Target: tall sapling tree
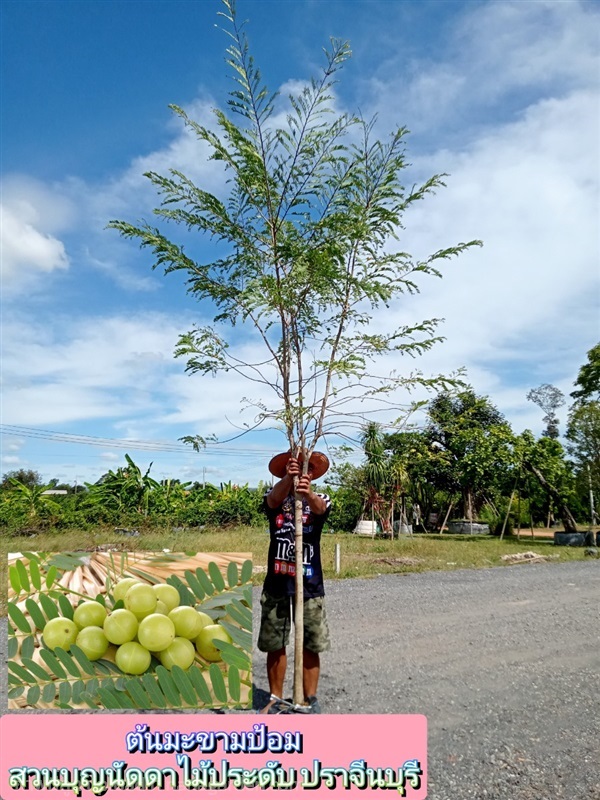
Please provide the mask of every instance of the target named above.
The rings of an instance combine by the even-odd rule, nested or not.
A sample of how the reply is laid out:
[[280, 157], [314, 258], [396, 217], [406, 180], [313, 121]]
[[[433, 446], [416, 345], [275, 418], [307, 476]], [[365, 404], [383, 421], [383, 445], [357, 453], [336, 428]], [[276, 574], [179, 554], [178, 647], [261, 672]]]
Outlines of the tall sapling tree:
[[[450, 385], [453, 380], [412, 374], [403, 376], [377, 371], [376, 362], [389, 353], [420, 355], [441, 338], [434, 335], [438, 319], [402, 325], [385, 334], [371, 329], [375, 309], [387, 309], [397, 296], [418, 291], [416, 277], [440, 274], [437, 264], [480, 242], [460, 243], [418, 261], [392, 244], [399, 238], [404, 210], [444, 184], [441, 174], [406, 192], [399, 177], [407, 165], [404, 154], [405, 128], [396, 129], [386, 142], [374, 138], [374, 124], [357, 116], [335, 112], [332, 92], [336, 74], [351, 54], [347, 43], [332, 39], [322, 74], [289, 96], [287, 114], [276, 114], [278, 96], [267, 89], [249, 51], [246, 35], [236, 16], [234, 0], [223, 0], [226, 31], [231, 40], [226, 59], [236, 85], [228, 98], [228, 113], [216, 108], [214, 128], [190, 119], [180, 107], [171, 107], [223, 167], [228, 181], [221, 197], [201, 189], [182, 173], [173, 169], [168, 176], [146, 173], [163, 199], [155, 214], [164, 223], [176, 223], [213, 238], [221, 246], [219, 258], [202, 264], [156, 227], [113, 220], [110, 225], [154, 252], [154, 267], [188, 274], [188, 292], [199, 301], [209, 300], [215, 309], [214, 326], [197, 326], [181, 336], [175, 354], [187, 358], [187, 371], [204, 375], [232, 371], [265, 391], [265, 396], [249, 402], [258, 412], [250, 431], [268, 422], [284, 431], [291, 454], [300, 456], [306, 473], [311, 453], [324, 435], [358, 428], [356, 418], [397, 406], [395, 390], [419, 383], [426, 386]], [[294, 703], [302, 702], [303, 570], [301, 500], [296, 493], [296, 609]], [[239, 322], [252, 334], [256, 359], [248, 360], [232, 333]], [[199, 435], [184, 438], [198, 448], [204, 441]]]

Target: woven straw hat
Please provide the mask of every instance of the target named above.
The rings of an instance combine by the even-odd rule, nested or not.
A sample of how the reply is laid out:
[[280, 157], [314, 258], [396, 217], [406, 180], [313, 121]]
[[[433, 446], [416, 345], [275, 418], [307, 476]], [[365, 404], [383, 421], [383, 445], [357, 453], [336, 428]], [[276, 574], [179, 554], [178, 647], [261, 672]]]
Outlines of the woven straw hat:
[[[313, 479], [317, 479], [326, 473], [330, 465], [329, 460], [325, 454], [316, 451], [310, 456], [309, 465], [309, 470]], [[291, 457], [291, 452], [288, 451], [274, 456], [269, 463], [269, 471], [274, 475], [279, 478], [285, 477], [287, 464]], [[300, 456], [298, 460], [302, 465], [302, 457]]]

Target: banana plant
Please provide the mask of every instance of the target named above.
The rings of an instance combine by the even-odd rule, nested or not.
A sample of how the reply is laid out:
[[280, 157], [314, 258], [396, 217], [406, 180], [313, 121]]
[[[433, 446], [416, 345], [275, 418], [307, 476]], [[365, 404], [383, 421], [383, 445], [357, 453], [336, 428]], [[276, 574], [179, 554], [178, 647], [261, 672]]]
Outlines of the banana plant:
[[56, 503], [43, 494], [48, 490], [52, 488], [53, 484], [28, 486], [14, 478], [10, 478], [11, 490], [7, 494], [7, 502], [16, 509], [26, 514], [29, 519], [32, 520], [40, 516], [46, 512], [58, 512], [60, 507]]
[[127, 453], [125, 455], [127, 466], [118, 468], [116, 472], [109, 470], [100, 482], [96, 484], [86, 484], [90, 492], [90, 499], [96, 500], [120, 511], [129, 510], [147, 516], [151, 493], [161, 489], [160, 483], [149, 476], [153, 463], [152, 461], [144, 474]]

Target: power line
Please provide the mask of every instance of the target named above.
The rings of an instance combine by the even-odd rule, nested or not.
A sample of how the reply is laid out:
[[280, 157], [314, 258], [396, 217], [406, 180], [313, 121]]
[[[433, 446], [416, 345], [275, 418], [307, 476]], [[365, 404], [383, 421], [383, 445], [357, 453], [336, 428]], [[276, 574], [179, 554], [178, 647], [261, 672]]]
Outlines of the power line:
[[[5, 424], [1, 424], [0, 432], [4, 435], [36, 439], [46, 441], [105, 448], [109, 447], [122, 449], [192, 455], [193, 451], [187, 445], [166, 442], [90, 436]], [[272, 453], [273, 447], [238, 447], [207, 443], [197, 454], [217, 455], [241, 457], [251, 457], [266, 456]]]
[[[49, 441], [100, 447], [106, 447], [186, 454], [193, 454], [191, 448], [185, 445], [161, 441], [153, 441], [130, 439], [120, 439], [105, 437], [89, 436], [81, 434], [71, 434], [62, 432], [2, 424], [0, 428], [0, 432], [4, 435], [38, 439]], [[200, 453], [232, 455], [259, 455], [265, 453], [269, 453], [272, 448], [264, 447], [251, 447], [241, 448], [221, 446], [217, 444], [207, 444], [206, 447], [201, 448]]]

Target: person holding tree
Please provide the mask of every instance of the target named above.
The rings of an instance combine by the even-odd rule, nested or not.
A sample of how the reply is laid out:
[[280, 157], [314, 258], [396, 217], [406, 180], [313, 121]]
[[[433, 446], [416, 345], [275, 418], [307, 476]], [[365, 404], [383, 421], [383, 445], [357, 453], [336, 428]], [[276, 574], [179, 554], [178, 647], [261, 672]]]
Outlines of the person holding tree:
[[291, 625], [294, 618], [293, 607], [295, 595], [295, 511], [294, 480], [297, 476], [296, 490], [302, 501], [303, 545], [304, 643], [303, 648], [303, 685], [306, 708], [309, 713], [321, 713], [317, 693], [320, 670], [320, 654], [331, 646], [324, 602], [324, 590], [320, 548], [321, 533], [331, 507], [330, 499], [326, 494], [313, 492], [311, 482], [324, 474], [330, 466], [325, 454], [314, 451], [310, 457], [307, 474], [302, 476], [302, 463], [288, 452], [275, 456], [269, 463], [269, 471], [280, 479], [264, 496], [264, 510], [269, 520], [270, 536], [267, 571], [261, 598], [261, 623], [258, 641], [258, 649], [267, 653], [267, 673], [272, 700], [262, 713], [282, 713], [290, 705], [281, 701], [287, 665], [287, 649]]

